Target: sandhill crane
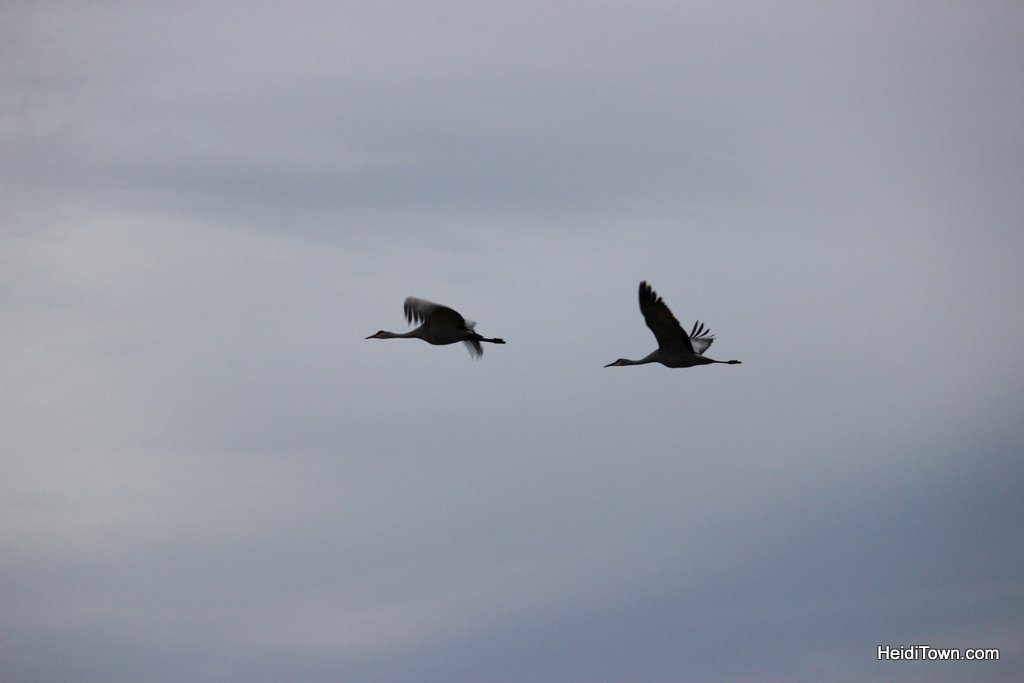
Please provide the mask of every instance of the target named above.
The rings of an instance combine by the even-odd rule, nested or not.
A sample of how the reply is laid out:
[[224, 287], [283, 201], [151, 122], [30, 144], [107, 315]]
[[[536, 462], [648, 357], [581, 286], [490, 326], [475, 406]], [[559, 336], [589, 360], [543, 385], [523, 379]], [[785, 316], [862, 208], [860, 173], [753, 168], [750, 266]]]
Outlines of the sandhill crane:
[[473, 358], [479, 358], [483, 352], [480, 342], [486, 342], [505, 345], [505, 341], [499, 338], [485, 338], [474, 331], [475, 322], [465, 320], [463, 316], [451, 308], [422, 299], [407, 297], [404, 303], [404, 310], [408, 323], [423, 323], [418, 327], [406, 333], [397, 333], [381, 330], [365, 339], [414, 338], [418, 338], [434, 345], [445, 345], [463, 341]]
[[671, 368], [682, 368], [715, 363], [732, 364], [740, 364], [739, 360], [720, 361], [707, 358], [702, 355], [714, 340], [711, 331], [698, 321], [694, 324], [692, 331], [687, 334], [665, 303], [653, 290], [647, 282], [643, 281], [639, 286], [639, 304], [647, 325], [655, 335], [659, 348], [640, 360], [619, 359], [604, 367], [660, 363]]

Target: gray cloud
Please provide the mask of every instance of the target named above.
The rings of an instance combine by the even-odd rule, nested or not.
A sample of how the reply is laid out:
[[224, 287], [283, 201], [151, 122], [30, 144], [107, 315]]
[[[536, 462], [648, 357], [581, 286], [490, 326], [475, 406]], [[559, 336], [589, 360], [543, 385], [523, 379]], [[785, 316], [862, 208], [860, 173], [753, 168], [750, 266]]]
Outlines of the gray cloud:
[[[1024, 368], [1011, 351], [1024, 329], [1019, 309], [1021, 234], [1021, 12], [1009, 6], [765, 7], [349, 5], [307, 4], [300, 9], [10, 5], [1, 10], [3, 247], [2, 457], [0, 668], [10, 680], [828, 680], [1016, 680], [1021, 676], [1019, 406]], [[654, 348], [635, 303], [638, 280], [649, 279], [685, 325], [699, 317], [720, 335], [709, 355], [744, 360], [738, 368], [601, 368], [619, 356], [638, 357]], [[362, 339], [378, 329], [404, 330], [400, 301], [410, 294], [449, 303], [507, 342], [474, 363], [461, 348]], [[1001, 647], [1002, 661], [944, 666], [874, 662], [876, 645], [927, 643], [945, 647]]]

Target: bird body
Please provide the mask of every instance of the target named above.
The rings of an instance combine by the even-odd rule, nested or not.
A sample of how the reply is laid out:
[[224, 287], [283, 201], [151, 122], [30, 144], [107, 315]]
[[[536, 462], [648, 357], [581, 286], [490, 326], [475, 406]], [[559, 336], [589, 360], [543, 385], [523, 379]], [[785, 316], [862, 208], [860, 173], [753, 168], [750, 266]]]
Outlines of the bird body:
[[646, 323], [658, 341], [658, 348], [640, 360], [619, 359], [604, 367], [659, 363], [671, 368], [681, 368], [718, 363], [725, 364], [740, 364], [739, 360], [719, 361], [706, 357], [702, 354], [715, 341], [711, 331], [698, 321], [694, 325], [691, 331], [688, 335], [660, 296], [659, 297], [645, 280], [639, 287], [639, 304]]
[[413, 338], [417, 338], [434, 345], [446, 345], [458, 342], [463, 342], [473, 357], [479, 358], [483, 353], [481, 342], [487, 342], [497, 344], [505, 344], [504, 340], [497, 338], [486, 338], [475, 332], [475, 323], [466, 319], [454, 309], [419, 298], [407, 297], [404, 303], [404, 309], [408, 324], [421, 323], [418, 327], [405, 333], [398, 333], [381, 330], [365, 339]]

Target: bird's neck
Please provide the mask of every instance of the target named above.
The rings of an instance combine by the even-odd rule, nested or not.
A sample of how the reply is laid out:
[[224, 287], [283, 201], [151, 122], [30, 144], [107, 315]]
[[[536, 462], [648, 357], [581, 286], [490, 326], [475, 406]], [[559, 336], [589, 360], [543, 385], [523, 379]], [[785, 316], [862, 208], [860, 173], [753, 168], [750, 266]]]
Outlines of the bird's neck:
[[405, 333], [398, 333], [387, 331], [382, 332], [379, 338], [410, 338], [420, 336], [416, 333], [418, 332], [418, 328]]

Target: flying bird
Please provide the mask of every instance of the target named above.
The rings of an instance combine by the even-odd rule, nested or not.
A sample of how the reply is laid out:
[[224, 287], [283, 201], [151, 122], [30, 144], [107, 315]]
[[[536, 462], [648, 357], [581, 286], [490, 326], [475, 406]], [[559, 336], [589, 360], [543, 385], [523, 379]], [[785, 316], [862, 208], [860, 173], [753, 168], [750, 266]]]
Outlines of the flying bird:
[[418, 327], [406, 333], [397, 333], [381, 330], [365, 339], [413, 338], [421, 339], [433, 345], [446, 345], [463, 341], [473, 358], [479, 358], [484, 353], [480, 342], [487, 342], [497, 344], [505, 344], [505, 340], [498, 338], [486, 338], [475, 332], [475, 322], [465, 320], [463, 316], [451, 308], [422, 299], [408, 296], [404, 303], [404, 311], [408, 324], [421, 323]]
[[646, 323], [657, 339], [658, 348], [640, 360], [619, 359], [604, 367], [660, 363], [671, 368], [681, 368], [715, 363], [732, 364], [740, 364], [739, 360], [719, 361], [703, 356], [704, 351], [714, 342], [714, 335], [700, 321], [696, 322], [688, 335], [660, 296], [656, 294], [647, 282], [643, 281], [639, 286], [639, 304]]

